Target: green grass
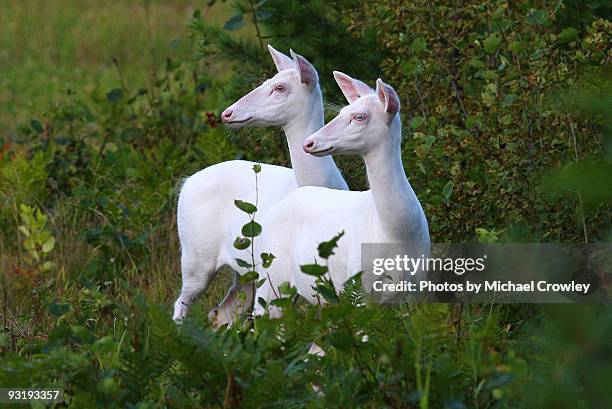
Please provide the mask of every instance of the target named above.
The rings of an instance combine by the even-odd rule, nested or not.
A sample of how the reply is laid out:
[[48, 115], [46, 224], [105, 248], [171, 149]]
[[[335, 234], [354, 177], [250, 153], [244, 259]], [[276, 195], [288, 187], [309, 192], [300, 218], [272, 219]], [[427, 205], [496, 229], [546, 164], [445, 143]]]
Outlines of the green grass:
[[[29, 122], [31, 118], [42, 118], [54, 112], [57, 105], [67, 100], [66, 91], [70, 90], [86, 100], [97, 93], [119, 87], [122, 78], [129, 89], [133, 90], [150, 85], [153, 72], [163, 68], [167, 58], [182, 61], [189, 60], [191, 52], [191, 41], [188, 37], [187, 23], [194, 10], [200, 8], [207, 21], [223, 22], [231, 12], [229, 4], [222, 1], [208, 9], [205, 2], [190, 0], [165, 1], [159, 0], [111, 0], [103, 2], [91, 0], [62, 0], [61, 6], [44, 0], [5, 0], [0, 3], [0, 142], [22, 122]], [[130, 279], [136, 280], [144, 294], [171, 305], [178, 292], [180, 284], [179, 274], [178, 241], [173, 223], [174, 214], [167, 214], [167, 220], [171, 253], [153, 263], [157, 266], [146, 271], [136, 268], [126, 272]], [[61, 231], [62, 243], [61, 265], [66, 264], [68, 270], [81, 270], [88, 260], [78, 256], [85, 253], [80, 241], [71, 236], [80, 229], [69, 221], [58, 217], [54, 222], [55, 228]], [[222, 272], [208, 293], [209, 297], [197, 306], [207, 310], [222, 298], [230, 280], [230, 274]], [[5, 258], [3, 253], [3, 265], [9, 262]], [[113, 64], [113, 58], [118, 62], [118, 67]]]
[[[69, 89], [83, 94], [96, 88], [110, 89], [119, 85], [119, 77], [112, 58], [118, 60], [122, 74], [129, 86], [136, 88], [147, 84], [151, 71], [161, 66], [168, 57], [184, 60], [189, 57], [190, 49], [185, 38], [187, 21], [196, 8], [206, 8], [206, 2], [191, 0], [162, 1], [158, 0], [111, 0], [102, 2], [93, 0], [62, 0], [60, 7], [57, 3], [43, 0], [3, 0], [0, 5], [0, 129], [12, 129], [18, 123], [47, 111], [50, 105], [58, 102], [62, 97], [63, 91]], [[221, 3], [203, 11], [207, 19], [224, 19], [230, 11], [226, 3]], [[172, 41], [183, 38], [177, 47], [171, 47]]]

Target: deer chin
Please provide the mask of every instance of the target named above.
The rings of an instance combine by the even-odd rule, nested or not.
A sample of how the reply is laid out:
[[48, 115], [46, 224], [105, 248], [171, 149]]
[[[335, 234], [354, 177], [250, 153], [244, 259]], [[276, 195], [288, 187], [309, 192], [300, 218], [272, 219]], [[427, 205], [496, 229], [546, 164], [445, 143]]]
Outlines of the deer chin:
[[249, 123], [253, 118], [253, 116], [249, 116], [248, 118], [241, 120], [235, 120], [228, 122], [224, 123], [228, 126], [232, 128], [238, 128], [245, 125], [249, 124]]
[[323, 149], [317, 151], [313, 151], [309, 152], [308, 153], [314, 156], [319, 157], [326, 156], [332, 153], [334, 149], [334, 146], [330, 146], [329, 148]]

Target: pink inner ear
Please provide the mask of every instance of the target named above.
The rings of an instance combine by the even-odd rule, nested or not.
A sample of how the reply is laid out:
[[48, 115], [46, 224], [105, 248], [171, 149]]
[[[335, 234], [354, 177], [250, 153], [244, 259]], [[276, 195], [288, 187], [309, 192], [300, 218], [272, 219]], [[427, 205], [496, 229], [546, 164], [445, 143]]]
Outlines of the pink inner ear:
[[391, 114], [395, 114], [399, 112], [400, 105], [399, 102], [399, 98], [393, 88], [381, 82], [377, 84], [377, 90], [376, 90], [379, 100], [383, 103], [385, 107], [385, 111]]
[[292, 59], [286, 55], [280, 52], [269, 46], [269, 50], [274, 63], [276, 67], [278, 72], [289, 69], [294, 68], [294, 63]]
[[374, 92], [369, 86], [361, 81], [354, 79], [343, 73], [335, 71], [334, 76], [338, 85], [349, 103], [352, 103], [360, 97], [370, 94]]
[[337, 76], [336, 80], [342, 92], [346, 98], [349, 103], [351, 103], [358, 99], [360, 95], [359, 91], [353, 80], [348, 78]]
[[386, 85], [385, 84], [385, 88], [387, 97], [386, 111], [392, 114], [398, 113], [400, 108], [399, 99], [394, 89]]
[[297, 55], [297, 62], [300, 74], [301, 82], [308, 85], [313, 86], [318, 83], [318, 75], [315, 68], [307, 61], [304, 57]]
[[363, 82], [359, 80], [353, 79], [353, 83], [360, 97], [366, 95], [373, 93], [375, 91]]

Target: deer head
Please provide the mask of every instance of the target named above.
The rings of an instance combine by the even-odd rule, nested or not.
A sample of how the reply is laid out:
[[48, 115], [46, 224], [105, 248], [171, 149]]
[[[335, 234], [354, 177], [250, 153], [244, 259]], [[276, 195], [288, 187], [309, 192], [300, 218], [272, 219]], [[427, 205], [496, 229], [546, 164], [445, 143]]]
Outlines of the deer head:
[[230, 127], [237, 128], [244, 126], [284, 126], [294, 118], [303, 114], [312, 103], [314, 98], [321, 99], [317, 70], [303, 57], [290, 50], [291, 58], [267, 45], [278, 72], [277, 74], [247, 94], [222, 112], [221, 120]]
[[379, 78], [376, 83], [376, 92], [363, 83], [339, 72], [334, 72], [334, 76], [341, 90], [350, 104], [341, 109], [339, 115], [304, 141], [303, 147], [304, 151], [316, 156], [324, 156], [332, 154], [348, 153], [365, 154], [381, 143], [395, 135], [399, 136], [399, 132], [393, 132], [393, 128], [397, 128], [399, 119], [398, 113], [400, 105], [398, 96], [394, 90]]

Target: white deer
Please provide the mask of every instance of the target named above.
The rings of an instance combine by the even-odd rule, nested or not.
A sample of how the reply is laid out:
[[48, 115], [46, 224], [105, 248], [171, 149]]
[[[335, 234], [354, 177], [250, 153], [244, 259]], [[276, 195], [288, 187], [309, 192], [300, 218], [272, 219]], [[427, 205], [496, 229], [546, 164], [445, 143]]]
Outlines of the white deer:
[[[261, 244], [262, 250], [273, 253], [276, 258], [269, 269], [260, 271], [260, 278], [266, 278], [266, 282], [258, 289], [255, 299], [269, 300], [280, 296], [278, 288], [281, 283], [288, 282], [297, 288], [299, 294], [311, 302], [318, 302], [313, 288], [315, 278], [300, 272], [300, 266], [317, 261], [317, 245], [342, 231], [346, 234], [339, 240], [336, 252], [328, 261], [329, 274], [335, 288], [342, 288], [346, 281], [361, 270], [361, 243], [399, 243], [416, 257], [429, 253], [430, 241], [427, 221], [422, 208], [404, 172], [401, 155], [401, 127], [399, 115], [400, 102], [393, 88], [378, 79], [376, 91], [363, 92], [361, 83], [340, 72], [334, 72], [334, 77], [350, 104], [342, 109], [337, 117], [305, 140], [303, 150], [317, 157], [333, 154], [360, 154], [364, 158], [370, 190], [362, 192], [333, 190], [320, 187], [301, 187], [268, 212], [263, 220], [264, 239]], [[264, 313], [263, 307], [257, 302], [255, 314], [260, 315]], [[270, 316], [281, 314], [277, 308], [270, 307]]]
[[[182, 187], [178, 201], [177, 220], [181, 249], [182, 290], [175, 304], [173, 317], [177, 322], [185, 317], [194, 301], [209, 285], [221, 267], [228, 266], [234, 270], [234, 282], [224, 299], [209, 315], [213, 325], [231, 324], [235, 315], [249, 306], [253, 291], [251, 284], [240, 285], [238, 271], [245, 271], [236, 264], [235, 258], [244, 258], [244, 253], [233, 248], [233, 241], [240, 234], [241, 228], [248, 220], [247, 216], [235, 207], [233, 201], [237, 199], [255, 203], [256, 191], [254, 183], [253, 162], [236, 160], [216, 164], [196, 173], [187, 179]], [[292, 59], [268, 46], [278, 73], [222, 112], [222, 121], [233, 128], [245, 126], [280, 126], [284, 129], [288, 143], [293, 170], [279, 166], [261, 164], [261, 171], [258, 175], [258, 219], [283, 198], [298, 187], [312, 185], [340, 189], [349, 189], [331, 157], [318, 158], [305, 153], [302, 146], [305, 138], [323, 126], [324, 122], [322, 97], [316, 70], [305, 58], [291, 51]], [[244, 302], [237, 302], [241, 290], [245, 291], [247, 298]]]

